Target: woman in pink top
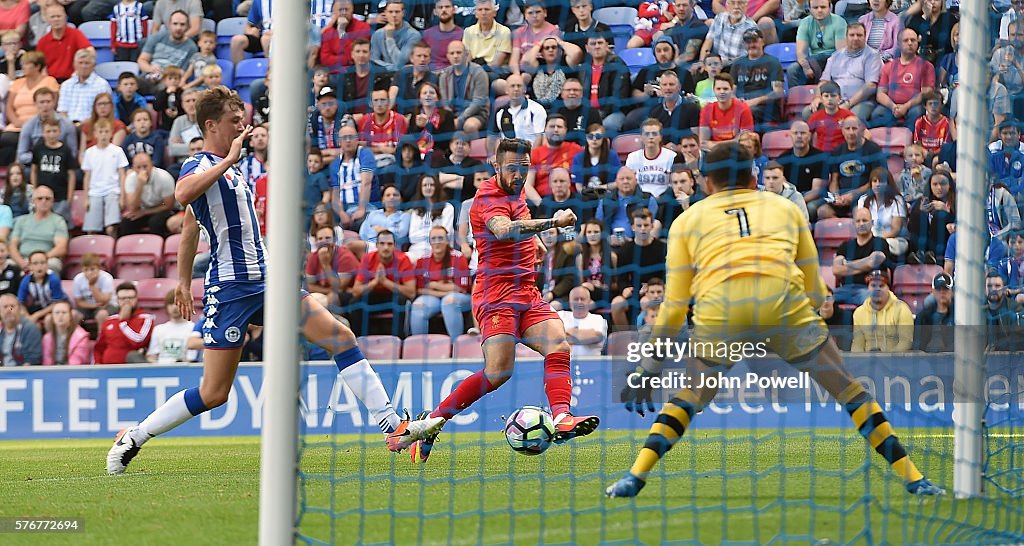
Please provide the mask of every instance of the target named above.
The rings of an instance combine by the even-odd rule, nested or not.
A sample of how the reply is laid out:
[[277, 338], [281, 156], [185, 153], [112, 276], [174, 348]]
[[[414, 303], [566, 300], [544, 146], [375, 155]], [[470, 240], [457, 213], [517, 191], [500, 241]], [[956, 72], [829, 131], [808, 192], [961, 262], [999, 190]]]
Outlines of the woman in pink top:
[[37, 114], [33, 96], [36, 90], [42, 87], [47, 87], [59, 93], [59, 86], [56, 79], [46, 74], [46, 62], [45, 57], [42, 53], [34, 51], [25, 53], [21, 59], [24, 76], [12, 82], [7, 98], [6, 111], [7, 126], [3, 130], [17, 132], [26, 122]]
[[43, 365], [87, 365], [92, 363], [92, 349], [88, 333], [79, 324], [78, 318], [74, 315], [70, 304], [65, 301], [55, 303], [45, 325], [46, 332], [42, 338], [43, 350]]
[[31, 15], [30, 11], [29, 0], [0, 0], [0, 31], [9, 30], [15, 30], [19, 32], [20, 36], [24, 39], [27, 33], [28, 23]]
[[890, 10], [892, 0], [869, 0], [870, 12], [863, 15], [858, 20], [865, 25], [867, 45], [879, 53], [883, 62], [888, 62], [898, 54], [900, 45], [899, 34], [903, 27], [899, 17]]

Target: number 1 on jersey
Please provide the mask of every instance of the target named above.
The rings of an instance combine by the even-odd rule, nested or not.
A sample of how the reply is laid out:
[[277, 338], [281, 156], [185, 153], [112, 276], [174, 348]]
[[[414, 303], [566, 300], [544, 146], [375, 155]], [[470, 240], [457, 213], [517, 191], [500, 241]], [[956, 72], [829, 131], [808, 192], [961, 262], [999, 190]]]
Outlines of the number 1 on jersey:
[[736, 215], [739, 225], [740, 238], [750, 236], [750, 232], [748, 220], [746, 215], [745, 208], [734, 208], [725, 210], [725, 214]]

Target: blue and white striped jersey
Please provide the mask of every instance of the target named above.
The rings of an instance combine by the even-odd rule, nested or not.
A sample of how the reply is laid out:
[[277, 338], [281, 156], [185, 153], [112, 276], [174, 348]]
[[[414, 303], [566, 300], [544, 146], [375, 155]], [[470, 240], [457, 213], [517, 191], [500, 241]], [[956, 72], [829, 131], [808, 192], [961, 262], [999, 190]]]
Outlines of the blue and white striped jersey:
[[369, 148], [360, 146], [353, 159], [344, 159], [343, 155], [334, 160], [329, 167], [330, 184], [333, 189], [338, 187], [341, 207], [345, 209], [358, 206], [360, 195], [361, 173], [366, 172], [374, 173], [376, 169], [376, 161], [373, 153]]
[[262, 31], [270, 30], [272, 26], [272, 16], [273, 6], [271, 0], [254, 0], [247, 17], [248, 22]]
[[115, 4], [110, 15], [110, 19], [116, 23], [116, 41], [121, 44], [140, 44], [145, 40], [145, 35], [143, 26], [149, 18], [141, 2], [136, 1], [129, 4], [119, 3]]
[[[266, 274], [265, 265], [265, 249], [257, 221], [253, 194], [237, 167], [232, 166], [216, 183], [190, 204], [200, 225], [208, 234], [211, 246], [211, 261], [206, 280], [207, 287], [229, 283], [264, 283]], [[186, 160], [181, 170], [179, 182], [189, 176], [207, 171], [223, 158], [208, 152], [200, 152]]]
[[319, 34], [330, 20], [333, 8], [334, 0], [311, 0], [310, 11], [310, 19], [311, 25]]
[[263, 162], [259, 160], [253, 152], [242, 158], [237, 165], [244, 179], [250, 187], [250, 189], [255, 195], [255, 185], [257, 180], [262, 176], [268, 172]]

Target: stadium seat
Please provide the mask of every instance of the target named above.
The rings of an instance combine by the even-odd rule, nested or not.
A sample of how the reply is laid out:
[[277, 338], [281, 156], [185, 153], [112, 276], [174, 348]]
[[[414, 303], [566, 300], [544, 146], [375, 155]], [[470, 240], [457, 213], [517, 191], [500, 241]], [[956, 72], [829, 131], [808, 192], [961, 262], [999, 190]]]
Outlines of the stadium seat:
[[98, 21], [88, 21], [83, 23], [78, 28], [89, 40], [92, 45], [98, 49], [102, 47], [109, 49], [111, 44], [111, 24], [109, 20], [102, 20]]
[[894, 270], [892, 288], [895, 295], [908, 304], [915, 315], [921, 310], [924, 301], [932, 290], [932, 281], [935, 275], [943, 271], [943, 267], [932, 264], [925, 264], [915, 265], [908, 264], [899, 266]]
[[378, 361], [399, 360], [401, 352], [401, 339], [395, 336], [387, 335], [372, 335], [368, 336], [363, 336], [358, 338], [358, 343], [364, 355], [371, 361]]
[[487, 159], [486, 138], [479, 138], [471, 141], [470, 146], [469, 156], [480, 161], [484, 161]]
[[776, 43], [765, 46], [765, 54], [776, 57], [784, 69], [795, 62], [796, 62], [796, 43]]
[[70, 201], [70, 210], [72, 222], [72, 228], [80, 228], [83, 224], [86, 211], [85, 210], [87, 199], [84, 190], [76, 190], [72, 195]]
[[613, 141], [612, 147], [624, 162], [629, 153], [643, 148], [642, 138], [637, 134], [625, 134], [617, 136]]
[[818, 220], [814, 227], [814, 239], [818, 248], [820, 263], [825, 266], [831, 265], [836, 249], [845, 241], [855, 236], [853, 220], [849, 218], [831, 218]]
[[788, 130], [775, 130], [764, 134], [762, 142], [762, 148], [765, 155], [771, 159], [775, 159], [787, 151], [791, 150], [793, 145], [791, 136]]
[[138, 292], [138, 306], [146, 312], [151, 312], [156, 315], [158, 319], [167, 320], [167, 312], [164, 308], [164, 299], [171, 290], [178, 286], [177, 280], [161, 278], [162, 279], [140, 279], [135, 284], [135, 288]]
[[616, 24], [612, 25], [609, 25], [613, 37], [614, 51], [619, 52], [627, 50], [628, 39], [635, 34], [635, 30], [632, 24]]
[[898, 155], [890, 155], [887, 160], [888, 169], [894, 180], [898, 180], [905, 164], [904, 159]]
[[[161, 261], [164, 268], [164, 276], [168, 278], [177, 278], [178, 268], [177, 269], [178, 259], [177, 255], [181, 240], [181, 234], [173, 234], [163, 241], [163, 247]], [[210, 247], [208, 242], [200, 239], [197, 246], [197, 254], [208, 252]]]
[[402, 359], [426, 360], [437, 359], [445, 359], [451, 357], [452, 344], [450, 336], [442, 334], [423, 334], [419, 335], [412, 335], [403, 340], [402, 345]]
[[617, 51], [617, 55], [622, 59], [629, 68], [632, 76], [635, 76], [643, 68], [655, 63], [656, 61], [652, 48], [630, 48]]
[[156, 277], [159, 271], [164, 244], [162, 237], [154, 234], [134, 234], [118, 238], [115, 245], [115, 269], [118, 276], [125, 279], [137, 281]]
[[233, 87], [234, 66], [229, 60], [219, 59], [216, 62], [222, 71], [222, 84], [229, 88]]
[[61, 282], [61, 288], [67, 298], [67, 301], [75, 308], [75, 303], [73, 295], [74, 280], [63, 279], [59, 282]]
[[522, 343], [516, 343], [516, 358], [543, 358], [540, 354], [531, 348]]
[[73, 279], [74, 275], [81, 271], [80, 263], [82, 256], [88, 253], [98, 254], [103, 268], [107, 269], [112, 265], [111, 261], [115, 247], [115, 241], [112, 237], [105, 235], [83, 235], [72, 238], [69, 242], [67, 253], [64, 260], [63, 274], [65, 278]]
[[217, 35], [217, 45], [230, 45], [231, 38], [235, 35], [239, 34], [243, 34], [246, 26], [247, 19], [244, 17], [233, 17], [223, 19], [216, 23], [215, 31]]
[[889, 154], [902, 154], [906, 146], [909, 146], [912, 142], [912, 131], [905, 127], [878, 127], [871, 130], [871, 140]]
[[201, 31], [207, 31], [216, 32], [217, 28], [217, 22], [212, 19], [208, 18], [203, 18], [201, 25]]
[[805, 85], [790, 88], [787, 93], [786, 104], [787, 120], [792, 121], [801, 117], [804, 108], [811, 104], [816, 94], [816, 86], [812, 85]]
[[821, 276], [828, 287], [835, 289], [836, 283], [835, 276], [831, 266], [820, 266], [820, 272]]
[[453, 348], [453, 358], [458, 359], [471, 359], [475, 360], [484, 358], [480, 341], [480, 336], [476, 335], [468, 335], [464, 334], [456, 337]]
[[112, 88], [116, 89], [118, 77], [122, 72], [131, 72], [138, 75], [140, 71], [137, 63], [129, 61], [115, 61], [95, 65], [95, 73], [109, 82]]
[[203, 300], [205, 284], [205, 279], [201, 277], [199, 278], [193, 278], [191, 282], [191, 290], [196, 312], [201, 313], [204, 305]]
[[237, 64], [234, 75], [234, 85], [240, 96], [247, 103], [251, 102], [249, 91], [249, 86], [253, 81], [264, 78], [266, 76], [268, 65], [268, 59], [264, 58], [256, 58], [252, 59], [244, 59]]
[[615, 25], [626, 25], [633, 27], [637, 19], [638, 9], [631, 7], [603, 7], [593, 11], [593, 18], [611, 27]]
[[628, 330], [622, 331], [612, 332], [608, 334], [607, 343], [607, 355], [612, 356], [625, 356], [627, 353], [627, 349], [630, 343], [637, 341], [638, 335], [637, 331]]

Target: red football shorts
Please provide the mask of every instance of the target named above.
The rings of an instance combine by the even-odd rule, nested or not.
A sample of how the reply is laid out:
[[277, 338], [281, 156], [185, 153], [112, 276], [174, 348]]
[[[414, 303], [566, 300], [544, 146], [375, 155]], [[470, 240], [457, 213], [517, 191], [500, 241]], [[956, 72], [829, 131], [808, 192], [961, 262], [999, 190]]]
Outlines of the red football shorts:
[[507, 334], [521, 339], [527, 329], [534, 325], [549, 319], [559, 319], [558, 315], [550, 309], [550, 303], [544, 301], [539, 296], [528, 303], [514, 303], [508, 302], [486, 303], [476, 306], [475, 314], [481, 333], [481, 342], [492, 336], [500, 334]]

